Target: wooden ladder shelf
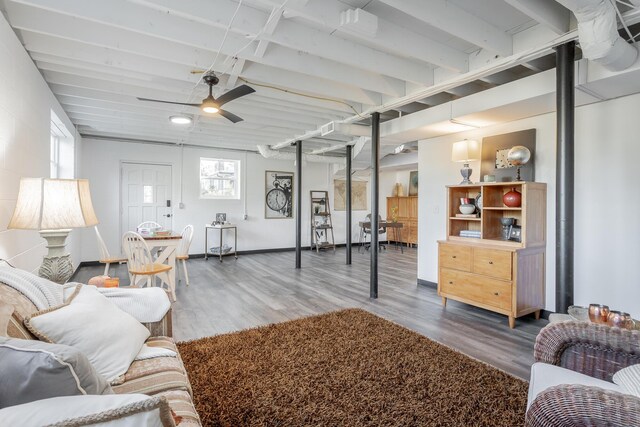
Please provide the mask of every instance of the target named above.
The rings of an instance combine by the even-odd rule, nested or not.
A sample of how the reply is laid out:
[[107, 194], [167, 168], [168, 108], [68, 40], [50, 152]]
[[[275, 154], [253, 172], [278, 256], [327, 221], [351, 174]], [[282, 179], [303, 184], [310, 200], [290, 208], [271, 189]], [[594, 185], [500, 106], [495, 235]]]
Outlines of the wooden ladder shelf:
[[334, 252], [336, 248], [335, 244], [330, 205], [328, 191], [315, 191], [310, 191], [311, 208], [310, 212], [311, 218], [311, 249], [317, 252], [321, 249], [327, 249], [332, 248]]

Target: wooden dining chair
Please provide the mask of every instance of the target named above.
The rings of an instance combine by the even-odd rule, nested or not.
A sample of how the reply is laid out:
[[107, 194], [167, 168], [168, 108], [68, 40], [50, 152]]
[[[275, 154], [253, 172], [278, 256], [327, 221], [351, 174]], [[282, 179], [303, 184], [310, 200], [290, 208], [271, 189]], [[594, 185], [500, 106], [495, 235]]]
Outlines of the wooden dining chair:
[[189, 279], [186, 261], [189, 259], [189, 250], [193, 236], [194, 229], [193, 225], [188, 225], [184, 227], [182, 232], [182, 236], [179, 247], [178, 247], [176, 256], [177, 264], [176, 263], [177, 268], [182, 262], [182, 269], [184, 273], [186, 286], [189, 286]]
[[105, 264], [104, 276], [108, 276], [111, 263], [112, 264], [122, 264], [127, 262], [127, 258], [121, 255], [119, 256], [111, 256], [105, 243], [101, 236], [97, 226], [94, 226], [94, 228], [97, 238], [101, 255], [98, 263]]
[[[146, 286], [155, 286], [156, 282], [156, 278], [159, 278], [169, 285], [170, 283], [168, 273], [173, 267], [165, 264], [155, 262], [150, 250], [143, 238], [138, 233], [132, 232], [126, 232], [122, 239], [122, 245], [127, 258], [129, 273], [131, 280], [131, 285], [136, 287], [138, 283], [146, 280]], [[175, 295], [175, 289], [170, 289], [172, 295]]]

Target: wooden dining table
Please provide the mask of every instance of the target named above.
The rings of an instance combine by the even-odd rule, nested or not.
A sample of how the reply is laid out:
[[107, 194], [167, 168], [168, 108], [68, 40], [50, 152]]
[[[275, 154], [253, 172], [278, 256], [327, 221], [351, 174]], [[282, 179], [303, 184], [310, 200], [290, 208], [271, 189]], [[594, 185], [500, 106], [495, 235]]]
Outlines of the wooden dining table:
[[171, 293], [174, 302], [176, 299], [175, 289], [176, 277], [176, 261], [177, 249], [183, 236], [174, 232], [170, 232], [172, 233], [159, 235], [155, 234], [140, 234], [147, 244], [153, 255], [156, 256], [155, 262], [171, 266], [171, 270], [167, 274], [169, 283], [166, 283]]

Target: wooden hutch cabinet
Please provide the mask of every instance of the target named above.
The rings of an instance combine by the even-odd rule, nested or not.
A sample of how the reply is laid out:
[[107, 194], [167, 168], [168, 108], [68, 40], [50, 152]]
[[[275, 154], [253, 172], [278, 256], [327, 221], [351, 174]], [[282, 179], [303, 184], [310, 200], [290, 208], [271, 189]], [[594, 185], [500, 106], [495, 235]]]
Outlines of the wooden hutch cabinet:
[[[448, 298], [509, 316], [509, 327], [514, 328], [516, 318], [532, 313], [538, 318], [545, 304], [546, 199], [546, 184], [530, 182], [506, 182], [448, 186], [447, 223], [447, 239], [439, 242], [439, 267], [438, 292], [445, 306]], [[475, 198], [481, 194], [480, 217], [458, 217], [461, 198]], [[503, 240], [501, 218], [514, 218], [521, 228], [520, 241]], [[513, 189], [521, 193], [521, 207], [508, 207], [503, 204], [503, 195]], [[467, 230], [476, 231], [478, 237], [462, 237], [469, 234]]]
[[387, 197], [387, 210], [386, 219], [391, 222], [393, 215], [393, 209], [397, 207], [397, 221], [403, 224], [403, 229], [387, 228], [387, 240], [391, 242], [399, 242], [413, 245], [418, 243], [418, 196], [395, 196], [393, 197]]

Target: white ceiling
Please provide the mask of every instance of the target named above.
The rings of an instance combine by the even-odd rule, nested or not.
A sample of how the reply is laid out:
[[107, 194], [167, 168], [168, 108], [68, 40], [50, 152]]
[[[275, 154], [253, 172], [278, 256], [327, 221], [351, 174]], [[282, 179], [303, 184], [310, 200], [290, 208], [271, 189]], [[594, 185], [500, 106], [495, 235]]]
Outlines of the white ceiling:
[[[0, 0], [0, 7], [54, 93], [82, 135], [175, 142], [254, 150], [257, 144], [273, 144], [295, 137], [330, 121], [342, 119], [395, 98], [410, 94], [447, 78], [451, 78], [547, 41], [569, 29], [569, 12], [552, 0], [247, 0], [240, 3], [235, 0]], [[138, 101], [136, 96], [197, 104], [206, 94], [206, 87], [192, 71], [211, 69], [221, 77], [215, 96], [241, 84], [250, 84], [257, 92], [225, 105], [226, 109], [246, 119], [235, 125], [220, 117], [203, 114], [197, 108]], [[406, 114], [546, 69], [532, 64], [524, 68], [511, 70], [403, 107]], [[340, 25], [340, 12], [357, 7], [378, 17], [375, 37]], [[314, 138], [304, 144], [308, 151], [352, 140], [350, 136], [332, 135], [325, 138]], [[168, 117], [179, 112], [194, 115], [195, 123], [185, 128], [170, 124]], [[383, 119], [397, 117], [398, 111], [385, 112]]]

